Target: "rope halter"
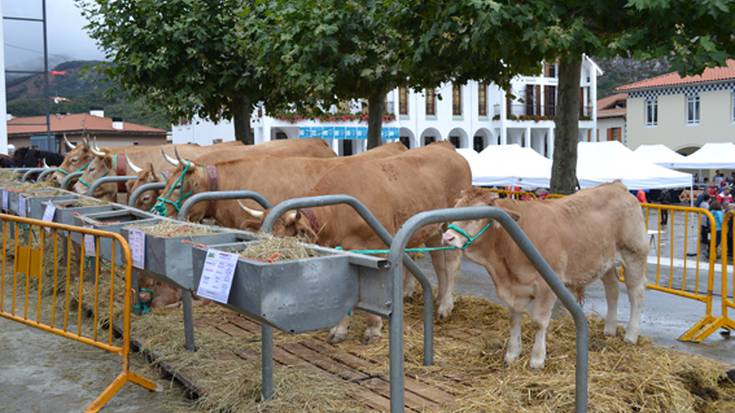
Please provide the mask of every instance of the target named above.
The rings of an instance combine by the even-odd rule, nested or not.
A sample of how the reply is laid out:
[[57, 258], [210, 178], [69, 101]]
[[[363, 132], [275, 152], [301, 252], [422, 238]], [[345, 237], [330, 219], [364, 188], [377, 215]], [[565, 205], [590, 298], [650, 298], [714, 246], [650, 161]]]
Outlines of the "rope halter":
[[[161, 216], [166, 216], [166, 204], [173, 206], [177, 213], [180, 212], [183, 202], [191, 196], [194, 193], [190, 190], [184, 193], [183, 183], [186, 175], [190, 168], [190, 162], [187, 160], [183, 168], [181, 173], [177, 178], [173, 185], [169, 189], [166, 194], [158, 197], [156, 204], [152, 207], [151, 212]], [[179, 196], [177, 200], [171, 200], [170, 197], [177, 188], [179, 189]]]

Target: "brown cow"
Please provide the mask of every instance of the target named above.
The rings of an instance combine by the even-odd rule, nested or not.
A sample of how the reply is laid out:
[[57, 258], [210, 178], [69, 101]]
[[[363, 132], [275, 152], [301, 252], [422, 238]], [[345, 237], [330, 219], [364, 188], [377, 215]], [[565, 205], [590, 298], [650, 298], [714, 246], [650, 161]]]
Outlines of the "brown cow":
[[[399, 143], [391, 143], [354, 156], [321, 159], [300, 157], [284, 158], [268, 156], [249, 157], [221, 162], [214, 162], [208, 166], [195, 162], [189, 161], [189, 166], [183, 178], [184, 165], [179, 165], [168, 179], [166, 187], [161, 191], [161, 199], [165, 199], [166, 216], [176, 216], [178, 211], [174, 204], [183, 203], [180, 199], [182, 193], [188, 196], [209, 190], [212, 183], [207, 171], [216, 176], [216, 186], [218, 190], [249, 190], [259, 192], [274, 204], [287, 199], [304, 195], [329, 169], [345, 164], [354, 164], [361, 161], [394, 155], [406, 151], [406, 147]], [[197, 204], [190, 209], [188, 220], [198, 222], [205, 218], [214, 218], [219, 225], [235, 228], [250, 228], [252, 224], [247, 223], [236, 201], [205, 201]], [[180, 180], [182, 185], [174, 187]]]
[[[208, 147], [212, 150], [193, 159], [195, 163], [207, 165], [211, 163], [239, 159], [246, 156], [261, 156], [268, 155], [278, 157], [291, 157], [296, 156], [314, 158], [331, 158], [337, 156], [323, 139], [290, 139], [286, 140], [274, 140], [255, 145], [239, 146], [226, 143], [218, 144]], [[170, 162], [163, 169], [154, 167], [153, 163], [148, 163], [142, 168], [132, 165], [139, 179], [127, 183], [128, 194], [132, 193], [139, 186], [148, 183], [165, 181], [165, 176], [169, 176], [178, 165], [178, 161], [170, 158]], [[135, 207], [144, 210], [150, 210], [155, 203], [160, 191], [148, 191], [136, 200]]]
[[[304, 195], [348, 194], [355, 197], [369, 209], [391, 234], [395, 234], [404, 222], [417, 213], [427, 210], [452, 207], [463, 191], [471, 186], [471, 173], [467, 161], [447, 142], [440, 142], [387, 158], [375, 159], [355, 164], [346, 164], [331, 170]], [[274, 227], [274, 234], [285, 236], [302, 236], [317, 244], [330, 247], [341, 247], [347, 250], [387, 248], [384, 243], [351, 207], [343, 205], [315, 208], [306, 208], [291, 212], [280, 218]], [[435, 251], [430, 253], [439, 282], [438, 303], [438, 314], [441, 320], [447, 318], [453, 309], [453, 283], [460, 266], [461, 256], [460, 251]], [[435, 225], [420, 230], [409, 243], [411, 247], [423, 245], [441, 246], [441, 226]], [[365, 343], [373, 342], [381, 337], [382, 319], [372, 315], [362, 338]], [[350, 319], [346, 317], [330, 331], [329, 340], [336, 343], [345, 339]], [[261, 219], [265, 217], [265, 213], [243, 208], [247, 213]], [[407, 277], [406, 295], [412, 294], [413, 277]]]
[[[109, 148], [98, 150], [93, 147], [89, 148], [92, 155], [91, 161], [73, 188], [78, 193], [86, 193], [91, 185], [99, 178], [107, 176], [121, 176], [134, 174], [130, 161], [143, 164], [152, 162], [155, 166], [162, 167], [168, 162], [161, 157], [161, 150], [177, 151], [186, 157], [196, 157], [208, 151], [208, 147], [188, 144], [180, 145], [144, 146], [137, 146], [123, 152], [114, 151]], [[118, 183], [108, 183], [98, 187], [93, 196], [99, 199], [115, 202], [118, 190]]]
[[[538, 201], [520, 201], [501, 199], [489, 191], [474, 188], [465, 192], [455, 207], [480, 206], [496, 206], [508, 212], [517, 222], [567, 287], [581, 295], [586, 285], [602, 277], [605, 288], [608, 306], [604, 332], [608, 337], [616, 334], [618, 290], [616, 268], [621, 262], [625, 267], [625, 280], [631, 307], [631, 315], [626, 329], [625, 342], [636, 343], [639, 333], [640, 314], [644, 295], [645, 279], [644, 271], [649, 247], [640, 206], [622, 183], [617, 182], [585, 190], [561, 199]], [[514, 362], [521, 354], [521, 323], [524, 311], [530, 306], [530, 315], [538, 327], [530, 361], [531, 368], [543, 368], [546, 351], [545, 337], [556, 296], [523, 253], [499, 224], [493, 223], [464, 253], [469, 259], [485, 267], [494, 282], [498, 296], [509, 309], [511, 318], [511, 335], [505, 359], [508, 364]], [[468, 240], [467, 236], [476, 236], [488, 223], [487, 219], [453, 223], [466, 232], [462, 234], [452, 229], [445, 232], [444, 241], [459, 248]]]

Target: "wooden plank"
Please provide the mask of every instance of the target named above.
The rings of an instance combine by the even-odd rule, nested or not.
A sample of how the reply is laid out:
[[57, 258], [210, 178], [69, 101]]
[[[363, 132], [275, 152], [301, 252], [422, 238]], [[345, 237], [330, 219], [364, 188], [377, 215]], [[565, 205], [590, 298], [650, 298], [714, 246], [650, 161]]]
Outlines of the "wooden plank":
[[328, 356], [315, 351], [307, 347], [300, 343], [289, 343], [281, 346], [283, 349], [320, 368], [345, 380], [355, 382], [362, 380], [367, 379], [369, 376], [335, 360]]
[[382, 395], [365, 388], [359, 387], [360, 388], [351, 389], [348, 395], [359, 403], [368, 407], [371, 411], [384, 412], [390, 412], [390, 400]]
[[[427, 410], [436, 411], [440, 411], [439, 406], [437, 403], [428, 400], [409, 391], [404, 391], [405, 408], [415, 411], [423, 411]], [[360, 382], [360, 385], [376, 392], [390, 399], [390, 387], [388, 382], [383, 379], [378, 377], [374, 377]]]
[[317, 340], [306, 340], [301, 342], [307, 347], [315, 351], [325, 354], [346, 365], [359, 370], [367, 374], [374, 375], [370, 372], [375, 370], [375, 367], [379, 366], [376, 362], [362, 358], [345, 351], [343, 351], [336, 347]]

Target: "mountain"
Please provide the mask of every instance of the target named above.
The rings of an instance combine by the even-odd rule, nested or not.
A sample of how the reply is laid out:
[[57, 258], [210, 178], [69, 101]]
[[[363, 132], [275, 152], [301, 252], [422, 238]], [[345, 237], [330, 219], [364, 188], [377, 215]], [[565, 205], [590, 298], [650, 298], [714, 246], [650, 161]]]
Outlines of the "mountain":
[[593, 59], [600, 67], [604, 72], [603, 76], [598, 78], [598, 98], [602, 98], [616, 93], [615, 87], [652, 77], [672, 71], [666, 59], [662, 59], [646, 61], [640, 61], [632, 59], [618, 58], [610, 59]]
[[[68, 61], [55, 66], [51, 71], [64, 73], [62, 74], [49, 76], [49, 95], [68, 99], [58, 103], [51, 103], [51, 113], [74, 113], [87, 112], [93, 108], [103, 108], [107, 117], [120, 117], [127, 121], [167, 129], [171, 126], [164, 114], [151, 110], [141, 99], [135, 99], [123, 92], [111, 81], [104, 76], [99, 70], [104, 62], [96, 61]], [[43, 74], [6, 79], [7, 109], [14, 116], [29, 116], [45, 114], [43, 91]]]

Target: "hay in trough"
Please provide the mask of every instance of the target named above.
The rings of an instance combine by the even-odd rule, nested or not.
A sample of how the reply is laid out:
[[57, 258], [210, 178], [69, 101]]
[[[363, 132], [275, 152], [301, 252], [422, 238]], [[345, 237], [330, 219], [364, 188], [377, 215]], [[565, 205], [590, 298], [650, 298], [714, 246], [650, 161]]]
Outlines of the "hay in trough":
[[302, 259], [320, 255], [315, 251], [305, 246], [298, 238], [288, 237], [276, 237], [269, 235], [265, 235], [259, 240], [247, 245], [245, 249], [239, 251], [239, 255], [244, 258], [260, 261], [269, 262], [285, 261]]
[[101, 200], [93, 198], [87, 197], [82, 197], [69, 201], [63, 201], [56, 204], [58, 208], [75, 208], [91, 206], [96, 206], [108, 204], [108, 202]]
[[[422, 342], [421, 299], [406, 304], [405, 351], [405, 375], [455, 396], [454, 402], [441, 405], [440, 412], [521, 412], [570, 412], [574, 406], [574, 324], [568, 317], [552, 321], [548, 334], [546, 368], [542, 371], [530, 370], [528, 363], [535, 330], [529, 320], [524, 322], [523, 355], [513, 366], [505, 366], [504, 359], [508, 330], [508, 315], [504, 308], [479, 298], [459, 297], [450, 320], [435, 326], [435, 365], [426, 367], [422, 363]], [[258, 405], [259, 365], [231, 357], [231, 353], [259, 354], [258, 335], [252, 335], [252, 340], [233, 340], [214, 328], [227, 310], [209, 305], [204, 314], [195, 314], [200, 351], [191, 354], [184, 351], [180, 311], [156, 312], [135, 322], [134, 335], [144, 337], [145, 347], [162, 356], [161, 360], [173, 366], [208, 394], [198, 405], [207, 411], [305, 411], [338, 412], [353, 410], [371, 410], [355, 401], [342, 402], [357, 385], [343, 381], [333, 382], [334, 377], [299, 376], [298, 369], [276, 369], [275, 376], [278, 388], [274, 401]], [[590, 358], [589, 411], [594, 413], [631, 412], [702, 413], [735, 411], [735, 385], [722, 377], [726, 367], [712, 360], [656, 346], [643, 337], [637, 346], [623, 343], [622, 328], [617, 337], [604, 337], [602, 321], [592, 319], [590, 323]], [[367, 374], [388, 377], [388, 340], [386, 328], [382, 340], [372, 345], [359, 344], [363, 328], [362, 316], [355, 316], [347, 341], [335, 346], [334, 353], [355, 355], [367, 361], [362, 368]], [[326, 332], [300, 335], [275, 334], [275, 345], [304, 340], [326, 340]]]
[[12, 183], [20, 179], [20, 175], [16, 172], [12, 171], [8, 169], [0, 168], [0, 183]]
[[184, 237], [211, 234], [215, 232], [212, 229], [205, 226], [185, 223], [169, 220], [164, 220], [152, 225], [131, 225], [130, 227], [139, 229], [146, 233], [154, 236], [167, 238], [172, 237]]

